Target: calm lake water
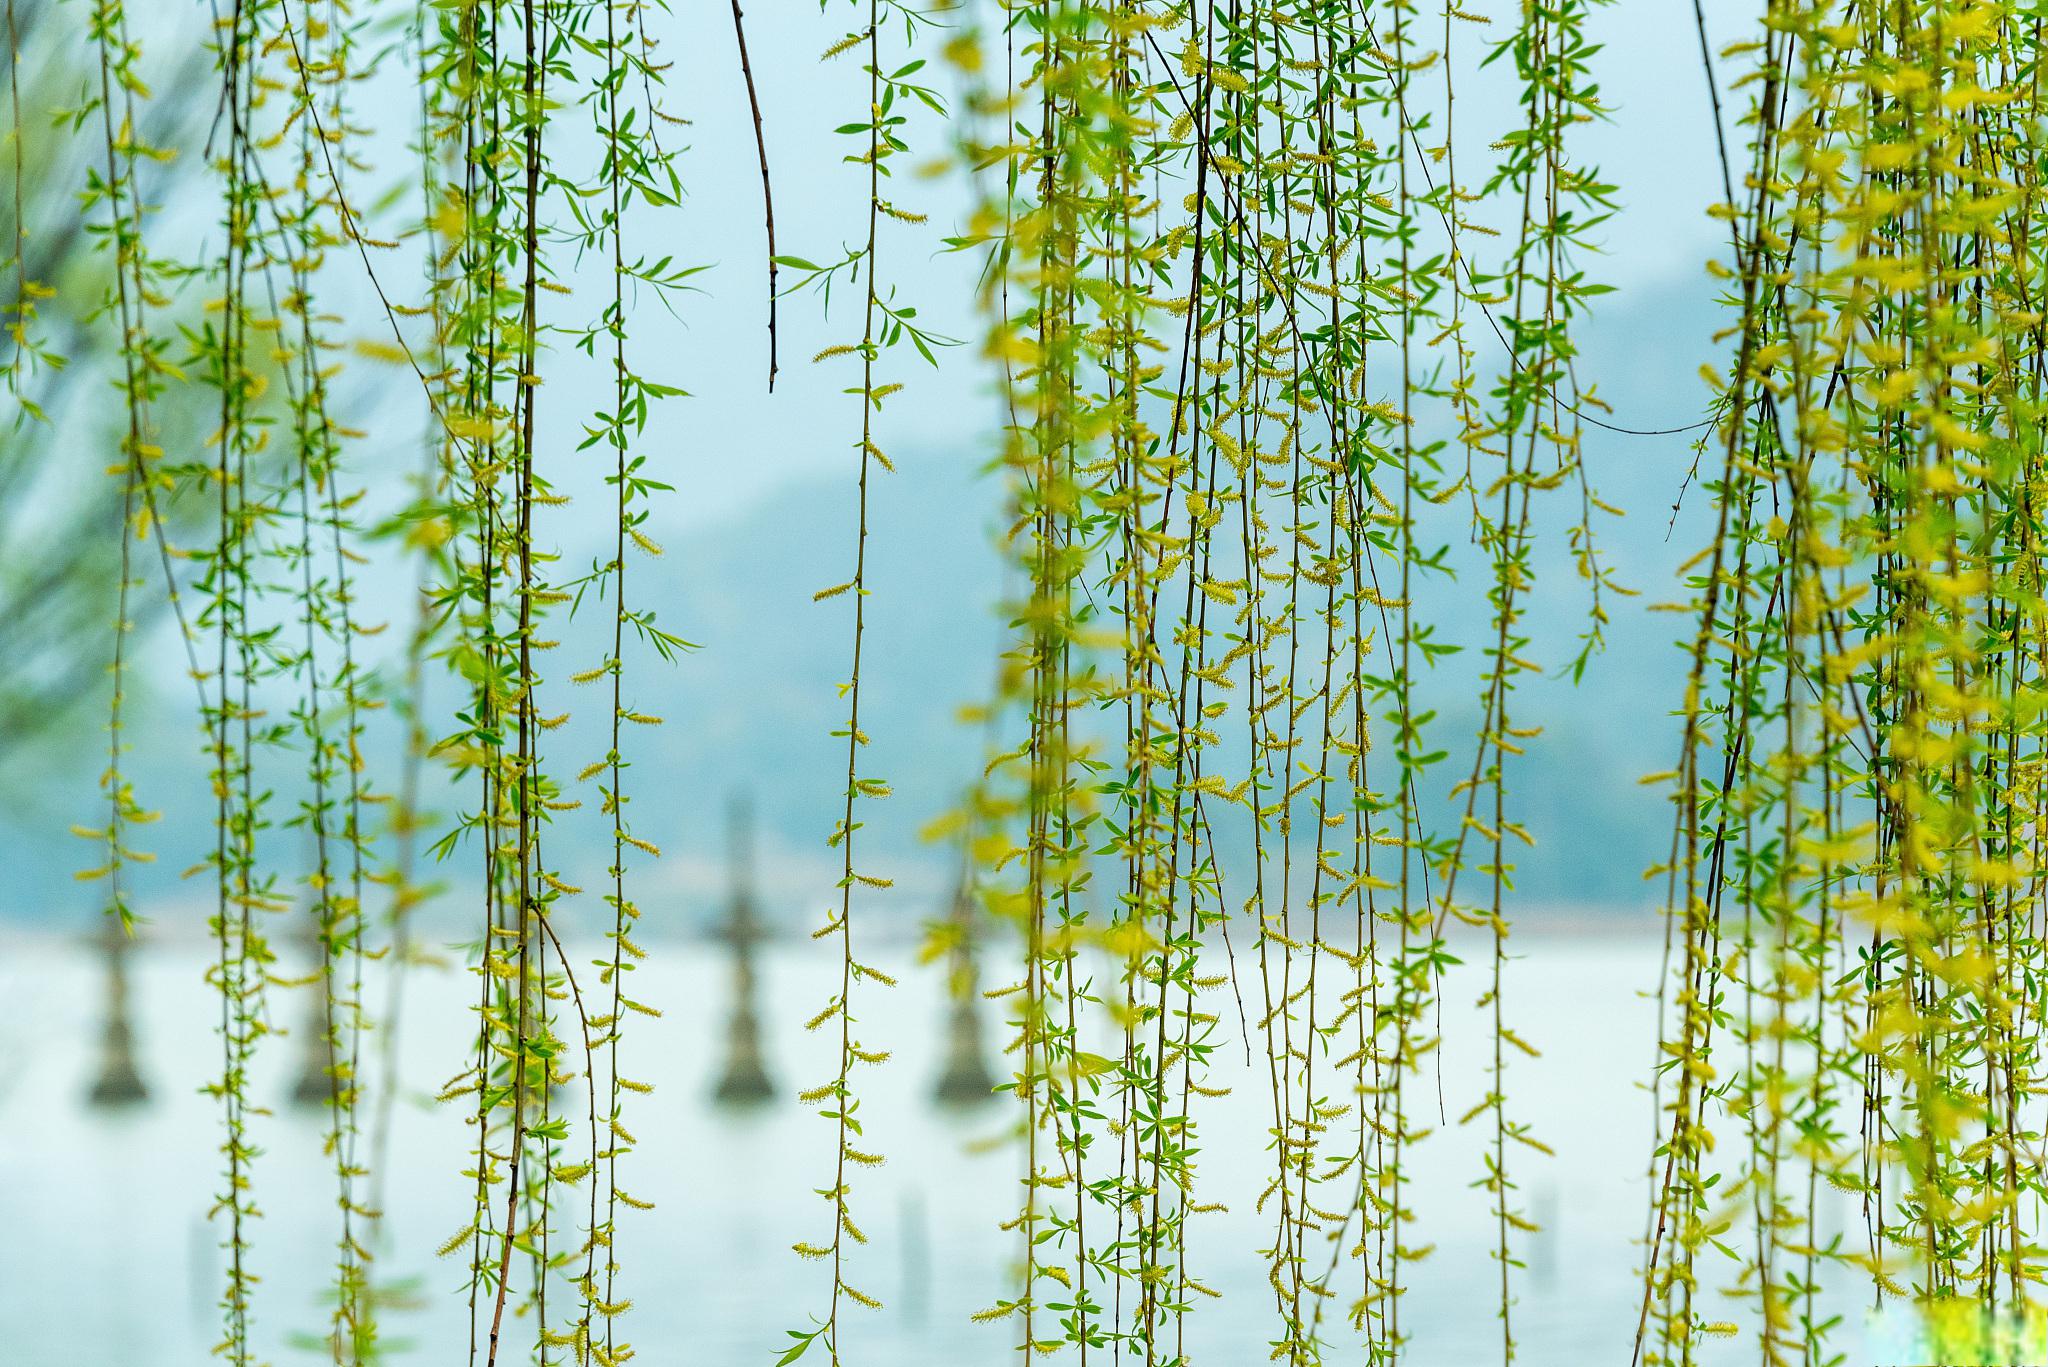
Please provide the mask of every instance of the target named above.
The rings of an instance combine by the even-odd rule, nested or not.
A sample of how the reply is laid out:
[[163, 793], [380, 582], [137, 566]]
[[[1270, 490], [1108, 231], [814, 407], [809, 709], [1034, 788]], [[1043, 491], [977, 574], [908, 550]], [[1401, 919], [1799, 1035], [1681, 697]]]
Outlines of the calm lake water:
[[[202, 944], [150, 946], [137, 957], [133, 988], [148, 1105], [128, 1112], [93, 1111], [82, 1099], [97, 1057], [102, 995], [100, 957], [87, 945], [13, 935], [0, 952], [0, 1326], [0, 1362], [28, 1367], [134, 1367], [204, 1363], [217, 1336], [220, 1252], [205, 1213], [219, 1184], [215, 1104], [200, 1092], [218, 1056]], [[790, 1253], [791, 1243], [830, 1235], [813, 1188], [829, 1184], [830, 1126], [791, 1100], [747, 1116], [720, 1111], [708, 1099], [722, 1057], [729, 974], [716, 945], [658, 945], [634, 992], [665, 1009], [660, 1021], [633, 1021], [626, 1070], [658, 1085], [653, 1097], [633, 1098], [627, 1122], [642, 1141], [621, 1179], [658, 1210], [623, 1214], [620, 1240], [631, 1337], [644, 1362], [766, 1366], [822, 1299], [821, 1271]], [[1512, 1158], [1527, 1211], [1547, 1228], [1524, 1243], [1515, 1323], [1520, 1361], [1533, 1367], [1629, 1361], [1651, 1113], [1641, 1082], [1651, 1055], [1656, 942], [1555, 936], [1519, 944], [1507, 996], [1510, 1021], [1544, 1053], [1513, 1064], [1510, 1110], [1558, 1152]], [[869, 1137], [889, 1163], [858, 1175], [854, 1210], [873, 1242], [857, 1254], [850, 1278], [888, 1304], [846, 1320], [849, 1363], [1012, 1364], [1015, 1326], [971, 1324], [967, 1316], [1010, 1292], [1017, 1237], [991, 1232], [1017, 1209], [1017, 1155], [998, 1140], [1012, 1117], [1002, 1101], [961, 1115], [930, 1104], [947, 1010], [939, 973], [878, 953], [901, 987], [870, 992], [862, 1010], [864, 1041], [896, 1053], [864, 1079]], [[469, 1340], [460, 1266], [433, 1251], [468, 1219], [462, 1115], [428, 1099], [463, 1063], [467, 976], [419, 969], [410, 979], [381, 1276], [408, 1281], [412, 1301], [384, 1318], [400, 1362], [461, 1363]], [[1477, 1188], [1481, 1134], [1455, 1123], [1485, 1092], [1486, 1037], [1476, 968], [1447, 979], [1441, 1089], [1449, 1125], [1415, 1149], [1413, 1197], [1432, 1256], [1414, 1268], [1404, 1308], [1414, 1364], [1481, 1364], [1499, 1360], [1488, 1196]], [[333, 1180], [321, 1154], [322, 1114], [289, 1105], [299, 1040], [269, 1039], [254, 1091], [275, 1113], [256, 1120], [258, 1338], [269, 1362], [317, 1361], [294, 1337], [325, 1328], [322, 1294], [332, 1257]], [[1201, 1305], [1189, 1323], [1190, 1358], [1205, 1365], [1265, 1363], [1272, 1331], [1254, 1202], [1268, 1169], [1266, 1092], [1238, 1049], [1224, 1051], [1216, 1080], [1236, 1089], [1203, 1115], [1202, 1183], [1230, 1211], [1194, 1223], [1189, 1263], [1225, 1299]], [[837, 960], [803, 947], [770, 947], [761, 970], [768, 1064], [785, 1096], [830, 1077], [835, 1043], [801, 1029], [836, 980]], [[297, 1027], [310, 1009], [305, 991], [278, 991], [277, 1023]], [[1853, 1219], [1843, 1199], [1823, 1210], [1823, 1233]], [[992, 1009], [984, 1016], [992, 1051], [1002, 1031]], [[1236, 1028], [1226, 989], [1212, 1007]]]

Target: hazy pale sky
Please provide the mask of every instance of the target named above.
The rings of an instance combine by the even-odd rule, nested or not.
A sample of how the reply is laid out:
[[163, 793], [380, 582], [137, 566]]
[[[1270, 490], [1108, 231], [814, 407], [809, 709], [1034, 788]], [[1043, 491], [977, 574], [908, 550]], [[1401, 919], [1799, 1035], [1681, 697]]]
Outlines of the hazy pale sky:
[[[716, 518], [784, 483], [847, 472], [856, 401], [843, 395], [845, 370], [811, 365], [808, 358], [858, 326], [857, 310], [845, 309], [826, 322], [810, 297], [784, 300], [781, 317], [783, 370], [774, 401], [766, 401], [760, 191], [752, 130], [726, 3], [690, 0], [665, 19], [664, 53], [678, 61], [669, 83], [676, 109], [692, 119], [684, 173], [694, 197], [684, 214], [642, 212], [634, 226], [639, 241], [712, 266], [681, 330], [641, 314], [646, 341], [699, 397], [688, 402], [692, 489], [664, 518]], [[1594, 8], [1595, 75], [1614, 118], [1576, 130], [1580, 164], [1595, 164], [1621, 191], [1622, 213], [1600, 231], [1609, 254], [1586, 264], [1591, 275], [1627, 290], [1700, 275], [1717, 235], [1703, 209], [1721, 196], [1708, 99], [1689, 0], [1630, 0]], [[766, 119], [781, 251], [823, 262], [859, 231], [864, 187], [832, 127], [861, 117], [867, 98], [858, 52], [821, 64], [817, 56], [867, 12], [847, 0], [772, 0], [749, 7], [748, 36]], [[969, 203], [961, 180], [902, 181], [891, 196], [931, 214], [926, 227], [892, 226], [883, 243], [882, 274], [940, 330], [973, 342], [984, 330], [973, 309], [972, 272], [964, 258], [942, 254], [938, 240]], [[948, 357], [936, 378], [913, 355], [900, 365], [911, 403], [893, 405], [883, 428], [890, 450], [970, 455], [994, 417], [985, 382], [968, 360], [971, 345]], [[1486, 145], [1520, 121], [1507, 64], [1474, 71], [1483, 43], [1505, 34], [1517, 16], [1514, 0], [1473, 0], [1464, 9], [1491, 17], [1491, 26], [1455, 25], [1458, 153], [1469, 181], [1491, 160]], [[1734, 0], [1708, 0], [1716, 48], [1745, 31], [1750, 7]], [[905, 169], [945, 149], [946, 128], [927, 116], [912, 123]], [[948, 95], [952, 75], [936, 61], [925, 72]]]

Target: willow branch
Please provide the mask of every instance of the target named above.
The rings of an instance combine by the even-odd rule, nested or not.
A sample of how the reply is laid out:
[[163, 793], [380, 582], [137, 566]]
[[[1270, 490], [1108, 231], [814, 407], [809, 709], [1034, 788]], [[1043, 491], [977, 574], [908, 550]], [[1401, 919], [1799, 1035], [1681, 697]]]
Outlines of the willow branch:
[[768, 390], [772, 393], [777, 372], [777, 256], [775, 246], [775, 225], [770, 174], [761, 109], [747, 47], [740, 0], [731, 0], [731, 9], [742, 73], [744, 77], [753, 124], [763, 192], [767, 258], [769, 357]]

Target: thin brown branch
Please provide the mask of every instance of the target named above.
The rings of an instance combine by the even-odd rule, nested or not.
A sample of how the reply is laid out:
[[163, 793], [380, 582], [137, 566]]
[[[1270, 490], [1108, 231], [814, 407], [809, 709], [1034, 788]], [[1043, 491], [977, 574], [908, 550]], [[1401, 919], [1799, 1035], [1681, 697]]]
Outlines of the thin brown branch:
[[731, 8], [742, 72], [744, 77], [753, 124], [763, 191], [768, 277], [768, 316], [769, 350], [768, 390], [772, 393], [777, 372], [777, 258], [771, 181], [761, 109], [747, 47], [740, 0], [731, 0]]

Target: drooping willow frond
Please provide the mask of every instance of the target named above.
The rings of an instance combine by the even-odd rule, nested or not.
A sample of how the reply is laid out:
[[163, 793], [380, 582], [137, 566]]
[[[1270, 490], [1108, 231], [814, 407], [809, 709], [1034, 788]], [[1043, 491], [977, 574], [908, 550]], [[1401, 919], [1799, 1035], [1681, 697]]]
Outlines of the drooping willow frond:
[[[848, 561], [814, 597], [847, 649], [831, 775], [788, 776], [834, 798], [822, 924], [837, 985], [796, 1014], [833, 1043], [831, 1072], [798, 1091], [826, 1120], [825, 1217], [793, 1250], [828, 1281], [783, 1357], [861, 1358], [864, 1173], [884, 1162], [861, 1069], [882, 1062], [880, 935], [904, 902], [869, 826], [896, 789], [870, 758], [879, 697], [924, 681], [878, 649], [877, 513], [916, 470], [900, 434], [945, 339], [920, 314], [934, 249], [972, 262], [1007, 596], [985, 767], [959, 814], [976, 903], [1015, 934], [1002, 984], [1019, 1203], [999, 1230], [1017, 1279], [983, 1315], [1025, 1355], [1184, 1363], [1220, 1278], [1198, 1251], [1226, 1187], [1205, 1157], [1217, 1117], [1253, 1116], [1264, 1148], [1240, 1176], [1274, 1361], [1415, 1360], [1419, 1267], [1441, 1243], [1418, 1188], [1439, 1130], [1472, 1127], [1500, 1359], [1515, 1358], [1528, 1174], [1572, 1134], [1537, 1134], [1512, 1083], [1544, 1024], [1511, 962], [1546, 669], [1577, 678], [1621, 629], [1594, 443], [1700, 430], [1710, 534], [1684, 573], [1672, 846], [1661, 873], [1669, 925], [1635, 1354], [1645, 1364], [1702, 1361], [1705, 1338], [1749, 1334], [1765, 1364], [1837, 1361], [1843, 1287], [1997, 1318], [2038, 1304], [2044, 868], [2043, 301], [2039, 15], [2011, 0], [1763, 1], [1749, 38], [1716, 56], [1695, 13], [1722, 153], [1725, 331], [1694, 424], [1610, 420], [1581, 351], [1603, 226], [1627, 194], [1586, 161], [1584, 127], [1602, 119], [1598, 0], [1477, 10], [1416, 0], [825, 0], [811, 50], [853, 80], [837, 138], [851, 187], [825, 222], [776, 225], [766, 148], [776, 76], [731, 5], [735, 86], [763, 187], [772, 391], [784, 295], [841, 299], [814, 363], [844, 377]], [[80, 211], [105, 296], [81, 308], [119, 395], [115, 440], [88, 465], [119, 504], [103, 822], [83, 823], [111, 915], [133, 922], [147, 808], [130, 783], [140, 604], [171, 604], [205, 753], [211, 985], [218, 1011], [222, 1358], [256, 1363], [264, 1109], [250, 1085], [287, 989], [314, 992], [336, 1236], [325, 1349], [338, 1364], [377, 1359], [395, 1042], [372, 1068], [366, 983], [380, 955], [402, 969], [429, 851], [466, 900], [473, 1031], [442, 1097], [469, 1126], [463, 1223], [441, 1250], [465, 1264], [469, 1362], [627, 1362], [629, 1287], [661, 1283], [619, 1249], [636, 1137], [622, 1046], [641, 1016], [638, 876], [667, 838], [632, 805], [671, 780], [635, 767], [685, 641], [655, 621], [664, 572], [649, 518], [697, 450], [655, 415], [683, 386], [655, 375], [635, 311], [696, 289], [679, 133], [709, 93], [670, 85], [655, 28], [726, 22], [645, 0], [234, 0], [209, 15], [210, 125], [192, 148], [156, 146], [138, 8], [97, 0], [62, 11], [85, 37], [83, 97], [56, 122], [89, 151]], [[57, 364], [24, 211], [21, 27], [11, 0], [7, 402], [25, 429]], [[365, 586], [397, 552], [411, 555], [396, 664]], [[911, 161], [935, 155], [973, 204], [944, 226]], [[1823, 1233], [1827, 1190], [1861, 1203], [1862, 1246]], [[1452, 1031], [1480, 1032], [1477, 1075], [1443, 1078]], [[277, 966], [290, 916], [319, 957], [304, 979]], [[587, 405], [551, 383], [581, 357], [603, 377]], [[776, 234], [848, 243], [823, 265], [780, 252]], [[404, 736], [387, 781], [377, 714], [395, 699]], [[457, 812], [434, 823], [425, 776], [454, 776]], [[603, 533], [585, 571], [567, 558], [596, 505]], [[395, 493], [379, 453], [401, 445], [418, 463]], [[1559, 630], [1553, 577], [1582, 605]], [[391, 128], [379, 91], [410, 86]], [[416, 165], [375, 165], [401, 139]]]

